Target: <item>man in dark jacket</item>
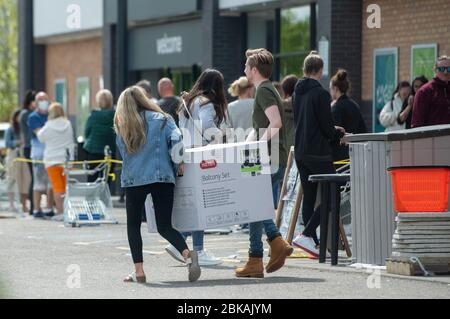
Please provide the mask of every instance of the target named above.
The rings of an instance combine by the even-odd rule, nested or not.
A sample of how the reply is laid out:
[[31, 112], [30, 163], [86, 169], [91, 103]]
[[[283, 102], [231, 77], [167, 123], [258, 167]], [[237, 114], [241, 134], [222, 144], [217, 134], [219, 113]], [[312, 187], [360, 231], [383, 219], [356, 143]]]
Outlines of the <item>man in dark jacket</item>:
[[302, 216], [306, 228], [303, 233], [293, 240], [293, 244], [298, 247], [316, 257], [319, 257], [318, 242], [316, 231], [320, 223], [320, 214], [318, 210], [314, 211], [317, 193], [317, 184], [309, 182], [309, 176], [317, 174], [334, 174], [335, 170], [333, 163], [331, 143], [338, 143], [345, 133], [344, 129], [334, 126], [331, 110], [331, 96], [321, 85], [319, 81], [322, 76], [324, 63], [318, 53], [314, 51], [305, 59], [303, 71], [305, 75], [296, 85], [293, 101], [294, 116], [296, 132], [295, 137], [295, 157], [304, 193]]
[[450, 124], [450, 57], [446, 56], [440, 56], [437, 61], [435, 68], [436, 76], [429, 82], [420, 88], [415, 97], [414, 102], [412, 124], [413, 128], [417, 127], [437, 125], [446, 124]]

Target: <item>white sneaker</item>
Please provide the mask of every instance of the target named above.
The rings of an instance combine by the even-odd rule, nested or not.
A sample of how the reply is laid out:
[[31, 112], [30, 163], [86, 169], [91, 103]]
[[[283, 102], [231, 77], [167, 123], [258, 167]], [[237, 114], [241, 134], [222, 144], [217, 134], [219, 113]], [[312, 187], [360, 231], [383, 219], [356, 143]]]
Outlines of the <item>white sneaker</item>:
[[222, 261], [216, 258], [214, 255], [206, 253], [204, 250], [198, 252], [198, 258], [200, 267], [201, 266], [214, 266], [222, 264]]
[[51, 221], [59, 222], [63, 222], [64, 220], [64, 214], [59, 214], [55, 215], [55, 216], [51, 218]]
[[304, 236], [305, 235], [298, 235], [293, 241], [293, 245], [303, 250], [308, 253], [317, 258], [319, 257], [319, 251], [316, 247], [314, 240], [312, 238]]
[[182, 263], [187, 263], [182, 255], [173, 245], [169, 244], [169, 245], [165, 247], [166, 252], [172, 257], [176, 260]]

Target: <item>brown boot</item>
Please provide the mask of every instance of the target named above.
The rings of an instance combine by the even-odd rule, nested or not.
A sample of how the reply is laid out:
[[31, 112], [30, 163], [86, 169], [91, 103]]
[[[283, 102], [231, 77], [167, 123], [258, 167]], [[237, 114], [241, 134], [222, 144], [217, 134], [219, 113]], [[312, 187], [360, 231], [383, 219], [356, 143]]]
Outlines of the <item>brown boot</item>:
[[271, 254], [269, 262], [266, 267], [266, 273], [272, 273], [278, 270], [284, 266], [286, 258], [292, 254], [294, 250], [293, 247], [288, 244], [289, 243], [279, 236], [268, 242], [270, 246], [271, 250]]
[[249, 259], [245, 266], [241, 268], [237, 268], [235, 271], [236, 277], [258, 278], [264, 278], [264, 268], [262, 258], [250, 257], [249, 258]]

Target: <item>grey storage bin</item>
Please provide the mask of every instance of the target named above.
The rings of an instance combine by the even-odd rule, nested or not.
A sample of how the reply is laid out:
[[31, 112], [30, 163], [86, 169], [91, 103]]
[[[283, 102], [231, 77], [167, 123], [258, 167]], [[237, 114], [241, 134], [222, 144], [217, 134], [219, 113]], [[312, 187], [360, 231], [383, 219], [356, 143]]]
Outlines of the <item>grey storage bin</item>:
[[352, 239], [353, 262], [378, 265], [385, 265], [386, 258], [390, 257], [392, 249], [392, 239], [395, 229], [395, 213], [393, 207], [391, 179], [387, 171], [388, 167], [442, 165], [450, 165], [450, 125], [442, 125], [385, 133], [356, 135], [347, 137], [350, 147], [351, 171], [351, 185]]

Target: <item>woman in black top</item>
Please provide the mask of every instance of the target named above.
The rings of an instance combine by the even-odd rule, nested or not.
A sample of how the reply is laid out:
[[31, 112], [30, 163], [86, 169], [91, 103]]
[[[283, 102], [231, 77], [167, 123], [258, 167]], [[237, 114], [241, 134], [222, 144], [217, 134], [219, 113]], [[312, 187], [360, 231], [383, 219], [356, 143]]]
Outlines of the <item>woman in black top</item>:
[[[360, 108], [356, 102], [350, 98], [349, 98], [347, 94], [350, 88], [350, 83], [348, 79], [348, 74], [346, 70], [340, 69], [332, 78], [330, 84], [330, 92], [332, 98], [335, 102], [332, 108], [334, 123], [337, 126], [343, 127], [348, 134], [360, 134], [367, 133], [367, 129], [361, 113]], [[341, 145], [337, 143], [332, 144], [333, 160], [336, 161], [345, 160], [349, 159], [349, 147], [346, 145]]]

